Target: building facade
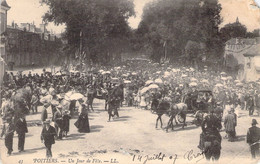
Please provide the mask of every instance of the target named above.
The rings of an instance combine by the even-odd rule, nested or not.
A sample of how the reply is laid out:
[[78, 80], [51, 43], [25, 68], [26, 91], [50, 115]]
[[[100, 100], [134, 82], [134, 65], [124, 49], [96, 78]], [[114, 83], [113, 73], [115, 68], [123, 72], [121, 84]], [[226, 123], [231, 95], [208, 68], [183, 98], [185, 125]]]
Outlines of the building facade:
[[1, 18], [0, 25], [0, 34], [1, 38], [0, 47], [0, 84], [2, 87], [2, 81], [5, 69], [6, 63], [5, 61], [6, 57], [6, 35], [7, 19], [7, 13], [10, 8], [5, 0], [3, 0], [2, 2], [1, 0], [0, 20]]
[[40, 25], [40, 28], [38, 28], [33, 24], [23, 23], [19, 27], [13, 21], [12, 26], [8, 26], [6, 30], [7, 35], [6, 52], [6, 63], [8, 63], [9, 69], [12, 69], [13, 67], [28, 66], [34, 65], [39, 66], [55, 64], [57, 61], [60, 54], [59, 54], [62, 44], [61, 40], [54, 35], [49, 33], [46, 29], [45, 25]]
[[260, 70], [258, 71], [260, 64], [258, 58], [260, 55], [260, 38], [258, 37], [256, 38], [233, 38], [229, 40], [226, 42], [224, 58], [224, 63], [225, 67], [236, 72], [237, 72], [237, 77], [239, 80], [248, 82], [249, 81], [255, 81], [259, 79], [260, 77]]

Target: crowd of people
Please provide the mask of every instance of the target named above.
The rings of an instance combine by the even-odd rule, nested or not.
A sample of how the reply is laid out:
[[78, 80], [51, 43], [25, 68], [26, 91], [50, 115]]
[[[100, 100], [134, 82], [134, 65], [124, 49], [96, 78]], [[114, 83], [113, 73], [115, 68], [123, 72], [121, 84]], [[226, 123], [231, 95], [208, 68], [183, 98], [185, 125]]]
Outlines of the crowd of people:
[[[41, 74], [30, 72], [26, 75], [19, 72], [15, 74], [11, 72], [5, 74], [3, 86], [1, 92], [1, 113], [4, 126], [1, 136], [5, 135], [5, 142], [9, 156], [13, 150], [12, 146], [14, 131], [18, 132], [19, 146], [20, 151], [24, 150], [25, 135], [28, 131], [26, 124], [25, 115], [38, 112], [38, 107], [43, 106], [40, 119], [43, 125], [43, 129], [41, 139], [45, 141], [46, 150], [46, 156], [51, 158], [51, 145], [55, 143], [54, 140], [60, 140], [68, 135], [69, 129], [69, 125], [71, 117], [78, 117], [77, 121], [74, 123], [80, 133], [87, 133], [91, 132], [89, 124], [88, 113], [95, 110], [92, 105], [94, 98], [104, 99], [106, 103], [105, 108], [108, 113], [108, 122], [119, 117], [119, 109], [124, 102], [128, 106], [133, 106], [145, 109], [158, 108], [160, 101], [166, 98], [173, 104], [183, 102], [187, 104], [189, 110], [195, 114], [199, 111], [206, 113], [210, 111], [216, 115], [218, 120], [223, 120], [229, 141], [234, 141], [235, 135], [235, 128], [237, 124], [236, 110], [247, 110], [250, 117], [256, 113], [260, 117], [260, 101], [259, 82], [254, 82], [246, 83], [240, 81], [224, 72], [217, 71], [206, 66], [201, 69], [181, 66], [177, 63], [173, 64], [160, 64], [145, 60], [130, 60], [115, 67], [109, 66], [98, 66], [89, 68], [87, 71], [67, 71], [63, 70], [56, 72], [47, 72], [45, 69]], [[205, 117], [202, 121], [203, 131], [207, 129], [203, 126], [214, 126], [204, 120], [210, 120]], [[54, 121], [54, 127], [50, 126], [50, 121]], [[155, 102], [159, 102], [154, 107]], [[220, 125], [217, 130], [221, 129]]]

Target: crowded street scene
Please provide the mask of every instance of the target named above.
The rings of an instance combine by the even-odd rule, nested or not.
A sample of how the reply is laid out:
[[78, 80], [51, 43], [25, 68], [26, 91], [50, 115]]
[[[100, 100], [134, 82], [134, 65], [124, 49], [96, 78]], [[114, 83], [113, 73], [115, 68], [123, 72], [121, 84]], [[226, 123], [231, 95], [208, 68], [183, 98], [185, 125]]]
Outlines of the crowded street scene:
[[[47, 30], [47, 24], [40, 24], [38, 29], [35, 23], [22, 23], [19, 27], [13, 20], [11, 26], [1, 27], [1, 56], [0, 145], [0, 163], [6, 164], [67, 163], [79, 164], [83, 163], [156, 164], [203, 163], [234, 163], [256, 164], [260, 162], [260, 48], [260, 37], [259, 22], [255, 26], [243, 20], [243, 16], [235, 15], [234, 23], [227, 22], [221, 27], [221, 17], [226, 18], [221, 10], [231, 9], [228, 3], [216, 0], [209, 1], [197, 0], [188, 3], [175, 0], [163, 0], [149, 1], [141, 5], [138, 0], [116, 0], [109, 2], [102, 0], [93, 1], [89, 0], [67, 1], [57, 0], [44, 0], [37, 2], [38, 6], [48, 8], [41, 14], [43, 21], [62, 27], [64, 31], [59, 35]], [[142, 9], [141, 22], [133, 28], [128, 21], [134, 16], [138, 6], [142, 6], [139, 13]], [[14, 0], [7, 1], [3, 0], [1, 4], [1, 13], [11, 12]], [[254, 16], [259, 19], [259, 9], [254, 9], [258, 11]], [[215, 23], [205, 19], [214, 19]], [[177, 14], [183, 10], [183, 15]], [[241, 32], [242, 27], [245, 31]]]

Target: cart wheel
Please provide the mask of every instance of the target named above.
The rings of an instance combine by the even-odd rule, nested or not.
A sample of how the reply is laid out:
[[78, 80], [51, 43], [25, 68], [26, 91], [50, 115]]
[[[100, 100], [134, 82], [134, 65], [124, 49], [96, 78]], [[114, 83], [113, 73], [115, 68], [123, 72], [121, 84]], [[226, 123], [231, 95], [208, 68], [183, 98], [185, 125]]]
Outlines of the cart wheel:
[[184, 118], [179, 114], [178, 113], [175, 117], [178, 123], [183, 123], [184, 122]]

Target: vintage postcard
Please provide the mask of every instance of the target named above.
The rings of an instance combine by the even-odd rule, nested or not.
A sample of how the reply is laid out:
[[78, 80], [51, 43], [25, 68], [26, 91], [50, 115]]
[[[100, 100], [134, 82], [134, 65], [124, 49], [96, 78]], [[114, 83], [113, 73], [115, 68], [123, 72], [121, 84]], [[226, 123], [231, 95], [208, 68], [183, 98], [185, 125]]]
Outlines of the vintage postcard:
[[140, 164], [202, 164], [206, 163], [251, 164], [260, 163], [260, 0], [1, 0], [1, 15], [0, 94], [0, 164]]

